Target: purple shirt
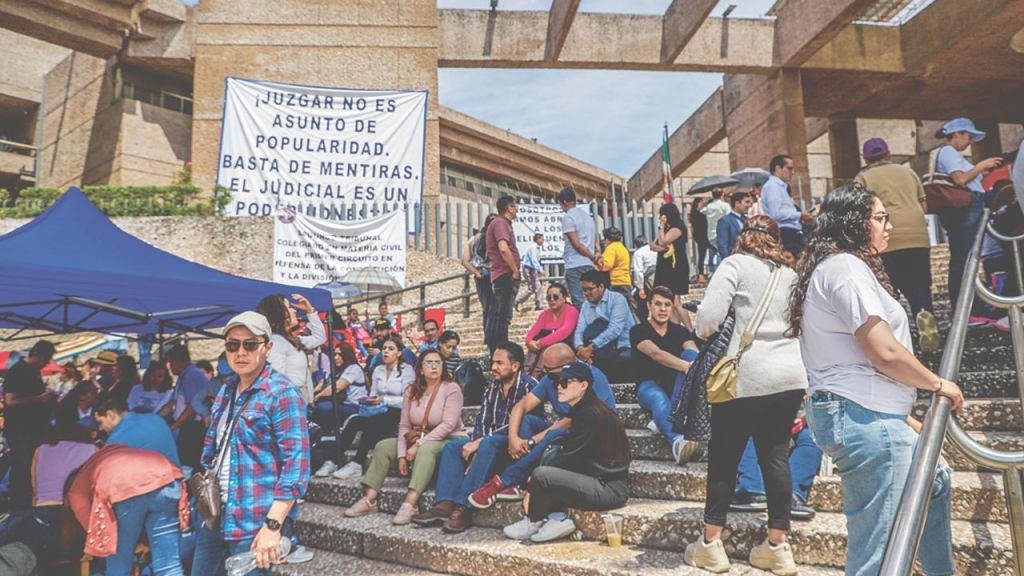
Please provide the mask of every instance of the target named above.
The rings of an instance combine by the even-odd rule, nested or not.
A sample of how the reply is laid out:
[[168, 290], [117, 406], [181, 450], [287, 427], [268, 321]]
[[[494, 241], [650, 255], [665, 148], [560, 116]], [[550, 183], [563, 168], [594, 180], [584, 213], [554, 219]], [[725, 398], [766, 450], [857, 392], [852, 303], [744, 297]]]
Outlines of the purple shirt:
[[491, 261], [490, 276], [492, 283], [502, 276], [512, 272], [502, 256], [499, 247], [499, 242], [505, 239], [518, 267], [520, 258], [511, 221], [504, 216], [498, 215], [487, 228], [485, 237], [487, 257]]

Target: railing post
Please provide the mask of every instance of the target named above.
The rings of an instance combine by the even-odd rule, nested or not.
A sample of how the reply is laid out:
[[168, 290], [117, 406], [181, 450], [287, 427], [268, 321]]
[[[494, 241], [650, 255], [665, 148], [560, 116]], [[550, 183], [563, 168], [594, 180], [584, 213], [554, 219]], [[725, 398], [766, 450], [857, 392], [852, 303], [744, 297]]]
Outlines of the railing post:
[[425, 319], [426, 299], [426, 283], [424, 283], [419, 286], [419, 297], [420, 303], [419, 310], [419, 319], [421, 326]]
[[470, 297], [471, 289], [471, 275], [468, 274], [464, 276], [464, 292], [465, 296], [463, 300], [463, 304], [464, 308], [463, 313], [463, 317], [466, 318], [470, 317], [471, 295]]
[[1011, 540], [1015, 563], [1016, 572], [1018, 576], [1024, 574], [1024, 476], [1024, 471], [1012, 467], [1004, 470], [1003, 479], [1006, 500], [1007, 500], [1009, 528], [1011, 532]]

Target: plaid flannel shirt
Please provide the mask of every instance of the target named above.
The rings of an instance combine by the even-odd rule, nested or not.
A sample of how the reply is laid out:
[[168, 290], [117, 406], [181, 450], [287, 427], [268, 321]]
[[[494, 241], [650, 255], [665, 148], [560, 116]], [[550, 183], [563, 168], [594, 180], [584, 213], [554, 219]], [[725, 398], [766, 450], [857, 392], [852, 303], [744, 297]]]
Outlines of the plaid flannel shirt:
[[537, 381], [528, 374], [521, 372], [516, 382], [511, 388], [507, 400], [503, 392], [501, 384], [497, 381], [492, 381], [484, 393], [480, 408], [476, 417], [471, 439], [475, 440], [494, 433], [508, 434], [508, 422], [512, 407], [536, 386]]
[[[230, 438], [230, 476], [228, 493], [221, 520], [224, 540], [237, 541], [253, 538], [262, 526], [274, 500], [297, 500], [305, 494], [310, 478], [310, 445], [305, 403], [300, 390], [283, 375], [271, 369], [268, 365], [252, 385], [235, 400], [236, 426]], [[229, 407], [239, 379], [233, 378], [221, 388], [213, 404], [211, 423], [205, 439], [202, 460], [203, 467], [211, 467], [216, 456], [218, 423]], [[294, 505], [288, 517], [296, 518], [299, 506]]]

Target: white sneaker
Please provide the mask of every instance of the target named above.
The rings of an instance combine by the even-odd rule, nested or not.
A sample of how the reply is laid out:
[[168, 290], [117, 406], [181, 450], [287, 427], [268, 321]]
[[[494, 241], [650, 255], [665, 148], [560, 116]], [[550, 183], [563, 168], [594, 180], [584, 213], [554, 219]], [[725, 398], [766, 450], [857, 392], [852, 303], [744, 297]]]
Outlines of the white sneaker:
[[1005, 316], [994, 323], [994, 327], [999, 330], [1003, 332], [1010, 332], [1009, 321], [1009, 317]]
[[790, 545], [787, 541], [778, 545], [771, 545], [767, 537], [763, 542], [752, 549], [749, 558], [751, 565], [758, 568], [769, 571], [778, 576], [794, 576], [798, 573]]
[[659, 431], [657, 427], [656, 423], [653, 419], [647, 424], [646, 428], [653, 433], [658, 433]]
[[519, 521], [504, 527], [503, 532], [507, 538], [515, 540], [523, 540], [530, 539], [541, 527], [544, 523], [543, 521], [531, 522], [527, 516], [523, 516]]
[[700, 536], [697, 541], [687, 545], [684, 555], [684, 562], [691, 566], [701, 568], [707, 571], [715, 573], [729, 572], [731, 564], [725, 552], [723, 543], [720, 538], [707, 544], [704, 543], [703, 536]]
[[338, 466], [331, 460], [327, 460], [314, 474], [314, 477], [325, 477], [329, 476], [337, 470], [338, 470]]
[[683, 436], [678, 436], [673, 443], [672, 450], [674, 460], [678, 465], [682, 465], [692, 461], [698, 460], [703, 454], [703, 444], [698, 441], [694, 441], [686, 440]]
[[361, 465], [355, 462], [349, 462], [349, 463], [332, 473], [331, 476], [337, 479], [343, 479], [354, 478], [362, 476], [363, 472]]
[[531, 542], [540, 543], [547, 542], [567, 537], [573, 534], [576, 530], [576, 526], [573, 520], [566, 515], [562, 514], [563, 517], [554, 518], [550, 517], [543, 522], [543, 524], [530, 538]]

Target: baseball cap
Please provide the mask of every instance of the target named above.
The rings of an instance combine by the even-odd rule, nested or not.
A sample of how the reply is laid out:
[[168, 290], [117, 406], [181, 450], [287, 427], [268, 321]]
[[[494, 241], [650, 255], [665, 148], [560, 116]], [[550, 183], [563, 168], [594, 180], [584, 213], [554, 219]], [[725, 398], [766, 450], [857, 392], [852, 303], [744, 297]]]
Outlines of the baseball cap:
[[272, 330], [268, 321], [265, 316], [253, 311], [245, 311], [232, 318], [225, 327], [224, 332], [225, 336], [232, 328], [239, 326], [243, 326], [249, 329], [255, 336], [263, 336], [270, 338], [272, 334]]
[[566, 187], [559, 192], [556, 199], [560, 202], [575, 202], [577, 198], [576, 194], [572, 188]]
[[877, 138], [871, 138], [864, 142], [862, 150], [863, 157], [867, 160], [875, 160], [883, 157], [890, 152], [887, 144], [884, 139], [875, 137]]
[[981, 141], [986, 137], [986, 133], [977, 129], [971, 120], [963, 117], [959, 117], [946, 122], [936, 134], [936, 138], [945, 138], [957, 132], [964, 131], [970, 133], [973, 137], [974, 141]]
[[575, 362], [564, 365], [559, 372], [551, 375], [552, 379], [557, 383], [572, 380], [586, 381], [591, 384], [593, 383], [593, 374], [590, 368], [587, 364], [580, 362]]
[[116, 365], [118, 356], [117, 352], [110, 350], [104, 350], [99, 353], [95, 359], [95, 362], [102, 365]]
[[391, 322], [386, 318], [379, 318], [374, 322], [373, 329], [380, 329], [391, 330]]

